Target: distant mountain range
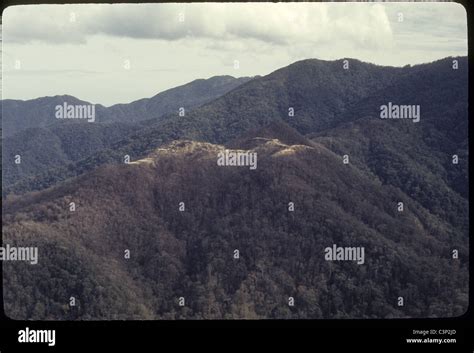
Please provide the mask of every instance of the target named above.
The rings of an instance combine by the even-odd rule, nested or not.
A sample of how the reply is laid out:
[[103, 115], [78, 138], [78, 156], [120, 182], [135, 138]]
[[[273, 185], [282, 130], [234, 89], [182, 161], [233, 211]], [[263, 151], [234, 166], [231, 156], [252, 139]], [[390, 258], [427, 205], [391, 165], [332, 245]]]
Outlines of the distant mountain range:
[[70, 105], [87, 105], [91, 103], [69, 96], [61, 96], [47, 97], [24, 101], [14, 100], [2, 100], [3, 108], [2, 128], [4, 156], [12, 157], [20, 155], [25, 163], [19, 168], [5, 168], [3, 175], [3, 186], [5, 191], [12, 184], [38, 175], [52, 168], [57, 168], [82, 159], [109, 147], [114, 143], [124, 138], [134, 131], [143, 128], [142, 124], [146, 120], [154, 121], [167, 114], [178, 114], [179, 108], [183, 107], [188, 111], [222, 95], [251, 79], [247, 77], [237, 78], [229, 76], [217, 76], [206, 80], [200, 79], [184, 85], [164, 91], [151, 98], [143, 99], [126, 104], [118, 104], [107, 108], [101, 105], [96, 105], [96, 121], [92, 124], [84, 120], [64, 119], [55, 119], [55, 107], [66, 103]]
[[[3, 142], [4, 242], [37, 246], [42, 260], [36, 265], [4, 262], [4, 293], [6, 314], [16, 319], [86, 319], [377, 318], [452, 317], [465, 313], [468, 303], [469, 226], [468, 207], [468, 58], [459, 56], [421, 65], [398, 68], [378, 66], [348, 58], [349, 69], [344, 69], [343, 61], [302, 60], [265, 76], [241, 81], [228, 78], [235, 88], [214, 90], [214, 97], [200, 100], [183, 117], [176, 114], [181, 101], [202, 90], [187, 88], [167, 96], [167, 103], [136, 102], [121, 108], [114, 106], [115, 112], [101, 123], [42, 125], [7, 136]], [[258, 156], [258, 168], [222, 167], [216, 163], [218, 154], [224, 150], [253, 152]], [[324, 249], [334, 246], [365, 248], [365, 264], [327, 260]], [[406, 119], [380, 119], [381, 106], [390, 104], [420, 107], [419, 123]], [[19, 168], [12, 160], [17, 153], [25, 155]], [[78, 307], [67, 306], [70, 295], [78, 299]], [[53, 162], [44, 164], [41, 158], [58, 156]], [[71, 213], [68, 203], [75, 202], [77, 210]], [[457, 60], [460, 68], [453, 70], [452, 61]], [[128, 154], [132, 163], [123, 163]]]
[[[247, 77], [235, 78], [231, 76], [216, 76], [208, 79], [198, 79], [187, 84], [164, 91], [150, 98], [145, 98], [126, 104], [118, 104], [108, 107], [96, 103], [96, 121], [102, 123], [109, 122], [122, 122], [129, 123], [158, 118], [164, 115], [177, 112], [180, 107], [191, 109], [208, 102], [226, 93], [253, 78]], [[92, 104], [69, 95], [61, 95], [63, 96], [45, 97], [25, 101], [8, 99], [2, 101], [3, 110], [2, 123], [3, 136], [11, 136], [19, 132], [32, 128], [43, 128], [65, 123], [78, 122], [74, 120], [59, 120], [55, 118], [55, 107], [65, 103], [73, 105]]]

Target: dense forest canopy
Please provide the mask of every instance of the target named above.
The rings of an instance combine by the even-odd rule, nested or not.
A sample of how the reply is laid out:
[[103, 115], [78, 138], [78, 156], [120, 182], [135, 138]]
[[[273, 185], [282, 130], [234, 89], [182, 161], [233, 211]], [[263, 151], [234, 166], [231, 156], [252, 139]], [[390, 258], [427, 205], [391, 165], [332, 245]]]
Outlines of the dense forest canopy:
[[[245, 82], [211, 100], [195, 106], [181, 118], [175, 111], [143, 122], [123, 121], [68, 129], [66, 125], [23, 131], [29, 144], [14, 143], [12, 136], [3, 140], [3, 175], [8, 178], [3, 190], [3, 243], [38, 246], [39, 264], [4, 262], [5, 313], [14, 319], [92, 319], [373, 318], [453, 317], [465, 313], [468, 303], [468, 136], [467, 57], [441, 59], [429, 64], [397, 68], [378, 66], [347, 58], [350, 69], [344, 69], [343, 61], [305, 60]], [[252, 151], [258, 156], [258, 168], [223, 167], [216, 164], [218, 153], [224, 150]], [[390, 103], [420, 106], [420, 120], [380, 119], [380, 106]], [[364, 248], [364, 261], [327, 261], [324, 249], [335, 247]], [[12, 162], [22, 145], [31, 156], [54, 156], [65, 152], [68, 157], [43, 169], [44, 161], [26, 161], [19, 167]], [[70, 297], [75, 297], [76, 305], [70, 306]], [[127, 154], [132, 163], [123, 163]], [[453, 59], [460, 65], [454, 71]]]

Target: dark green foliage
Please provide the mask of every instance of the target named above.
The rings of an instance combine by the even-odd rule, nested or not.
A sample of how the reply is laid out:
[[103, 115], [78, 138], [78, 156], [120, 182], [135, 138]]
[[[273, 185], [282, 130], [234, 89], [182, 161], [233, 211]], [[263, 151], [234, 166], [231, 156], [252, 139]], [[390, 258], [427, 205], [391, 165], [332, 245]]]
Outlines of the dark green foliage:
[[[254, 171], [244, 168], [221, 168], [215, 164], [218, 147], [194, 142], [174, 143], [166, 151], [153, 154], [155, 165], [108, 166], [42, 193], [7, 202], [4, 215], [6, 240], [13, 239], [24, 219], [29, 220], [28, 227], [40, 239], [51, 237], [68, 249], [85, 249], [81, 255], [69, 255], [90, 267], [89, 277], [114, 298], [114, 302], [103, 302], [100, 311], [91, 295], [73, 279], [81, 264], [72, 265], [58, 256], [53, 256], [69, 274], [58, 280], [60, 284], [54, 288], [45, 289], [40, 301], [46, 309], [34, 317], [40, 319], [52, 316], [56, 319], [68, 318], [65, 312], [48, 310], [61, 304], [67, 293], [75, 292], [96, 318], [110, 318], [118, 312], [122, 317], [159, 318], [352, 318], [449, 316], [462, 314], [467, 304], [467, 236], [442, 219], [433, 215], [417, 201], [396, 188], [383, 185], [354, 166], [342, 164], [340, 157], [321, 146], [285, 145], [273, 140], [258, 139], [255, 147], [259, 157], [259, 167]], [[362, 266], [351, 263], [332, 263], [324, 261], [324, 248], [333, 244], [365, 247], [367, 263]], [[16, 318], [29, 317], [17, 308], [20, 299], [35, 307], [39, 301], [28, 303], [28, 294], [19, 294], [14, 288], [6, 286], [8, 301], [7, 313]], [[119, 297], [110, 292], [114, 287], [109, 282], [127, 286], [130, 297]], [[78, 200], [78, 210], [71, 215], [66, 206], [69, 200]], [[9, 282], [21, 268], [10, 266], [5, 275]], [[403, 200], [408, 209], [402, 215], [396, 211], [397, 200]], [[406, 297], [407, 306], [399, 309], [395, 303], [399, 295]], [[451, 260], [451, 248], [460, 249], [461, 260]], [[25, 280], [36, 278], [26, 273], [38, 269], [22, 266]], [[187, 299], [186, 309], [176, 305], [180, 295]], [[39, 241], [40, 253], [52, 247], [47, 242]], [[123, 260], [123, 249], [131, 249], [131, 260]], [[286, 301], [292, 295], [298, 305], [289, 308]], [[88, 319], [92, 314], [84, 309], [77, 317]], [[294, 212], [287, 211], [289, 200], [297, 205]], [[186, 212], [179, 212], [178, 203], [185, 202]], [[103, 264], [112, 267], [102, 278]], [[234, 249], [240, 250], [240, 259], [233, 259]]]
[[[370, 318], [449, 317], [464, 314], [468, 304], [468, 212], [467, 59], [459, 58], [460, 70], [451, 70], [451, 59], [405, 68], [384, 68], [351, 60], [348, 72], [341, 69], [342, 62], [303, 61], [247, 83], [180, 118], [175, 114], [150, 122], [98, 153], [12, 186], [4, 204], [4, 242], [39, 246], [40, 262], [38, 266], [10, 263], [4, 264], [5, 310], [14, 319], [56, 319], [311, 318]], [[230, 148], [254, 149], [258, 154], [258, 169], [216, 166], [218, 143]], [[407, 120], [389, 121], [378, 119], [380, 104], [421, 104], [421, 122], [417, 123]], [[332, 246], [365, 246], [366, 264], [324, 261], [324, 248]], [[123, 155], [127, 154], [134, 160], [148, 156], [152, 161], [123, 165]], [[67, 307], [69, 296], [76, 295], [80, 305], [73, 309]], [[68, 202], [77, 201], [77, 212], [70, 213]], [[397, 297], [404, 296], [405, 307], [397, 307]], [[288, 106], [295, 107], [295, 117], [288, 117]], [[459, 154], [459, 164], [452, 165], [452, 154]], [[131, 249], [131, 260], [124, 259], [124, 249]], [[351, 158], [348, 166], [341, 162], [345, 153]], [[178, 306], [178, 297], [185, 297], [186, 307]], [[10, 192], [21, 193], [27, 190], [43, 190], [18, 196]], [[295, 202], [295, 212], [288, 212], [288, 202]], [[459, 250], [459, 259], [452, 259], [453, 248]], [[400, 200], [405, 206], [403, 213], [396, 210]], [[295, 307], [288, 306], [288, 297], [295, 298]], [[185, 203], [185, 212], [178, 211], [179, 201]], [[235, 249], [240, 251], [240, 259], [233, 259]]]

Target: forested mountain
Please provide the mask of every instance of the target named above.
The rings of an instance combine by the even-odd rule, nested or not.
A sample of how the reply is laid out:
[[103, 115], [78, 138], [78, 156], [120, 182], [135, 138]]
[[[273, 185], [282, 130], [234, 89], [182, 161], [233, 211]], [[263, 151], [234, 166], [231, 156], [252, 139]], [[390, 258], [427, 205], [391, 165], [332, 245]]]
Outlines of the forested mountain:
[[[235, 78], [231, 76], [215, 76], [208, 79], [198, 79], [187, 84], [164, 91], [150, 98], [145, 98], [125, 104], [118, 104], [108, 107], [96, 103], [96, 122], [122, 122], [129, 123], [157, 118], [170, 113], [177, 112], [180, 107], [191, 109], [208, 102], [226, 93], [253, 78], [247, 77]], [[55, 119], [55, 107], [66, 103], [70, 105], [88, 105], [92, 103], [67, 95], [44, 97], [25, 101], [7, 99], [2, 101], [2, 128], [3, 136], [10, 136], [27, 129], [41, 127], [46, 127], [63, 123], [85, 123], [84, 121]]]
[[[97, 104], [95, 108], [95, 121], [91, 123], [81, 119], [55, 119], [55, 107], [66, 103], [70, 105], [77, 104], [82, 105], [90, 103], [68, 96], [46, 97], [27, 101], [3, 100], [3, 147], [4, 158], [3, 179], [4, 193], [14, 183], [28, 182], [51, 169], [66, 167], [70, 164], [88, 157], [110, 147], [113, 143], [123, 139], [132, 132], [143, 128], [164, 115], [172, 113], [177, 115], [181, 106], [187, 111], [218, 97], [251, 79], [247, 77], [237, 78], [229, 76], [216, 76], [205, 80], [200, 79], [181, 86], [164, 91], [151, 98], [142, 99], [128, 104], [118, 104], [107, 108]], [[19, 165], [13, 164], [17, 155], [21, 156], [23, 163]]]
[[[392, 98], [394, 103], [407, 104], [416, 99], [416, 91], [423, 99], [423, 113], [427, 108], [430, 115], [424, 114], [423, 123], [414, 126], [423, 126], [426, 119], [436, 120], [435, 127], [443, 135], [448, 128], [448, 134], [456, 136], [454, 142], [464, 138], [467, 130], [461, 126], [467, 123], [467, 119], [455, 119], [460, 115], [467, 114], [467, 57], [459, 57], [459, 70], [452, 70], [452, 58], [447, 58], [433, 63], [401, 68], [377, 66], [352, 59], [326, 61], [314, 59], [297, 62], [263, 77], [251, 80], [219, 98], [192, 111], [181, 117], [176, 114], [167, 115], [158, 120], [149, 120], [143, 129], [134, 132], [113, 144], [109, 149], [102, 150], [74, 164], [38, 173], [35, 178], [20, 180], [13, 185], [4, 185], [4, 194], [40, 190], [55, 183], [91, 170], [105, 163], [122, 163], [125, 155], [129, 155], [133, 159], [141, 158], [160, 145], [180, 138], [221, 143], [245, 134], [249, 130], [257, 129], [276, 119], [281, 119], [304, 135], [324, 131], [369, 115], [375, 120], [379, 113], [381, 104], [385, 104]], [[442, 125], [458, 121], [460, 134], [456, 134], [452, 126]], [[437, 137], [427, 130], [425, 135], [433, 140], [431, 144], [437, 145]], [[294, 116], [290, 116], [288, 108], [294, 108]], [[452, 153], [453, 147], [449, 146], [445, 153]], [[468, 150], [465, 143], [458, 151]], [[439, 118], [444, 114], [449, 115], [449, 119]], [[345, 60], [349, 63], [348, 69], [344, 69]], [[8, 163], [13, 163], [12, 152]], [[431, 96], [437, 98], [430, 101]], [[12, 170], [18, 169], [13, 165]]]
[[[16, 100], [8, 99], [2, 100], [2, 112], [1, 116], [2, 128], [2, 138], [11, 136], [21, 131], [33, 128], [46, 127], [51, 125], [58, 124], [65, 122], [67, 120], [58, 120], [55, 116], [56, 111], [55, 106], [63, 106], [64, 103], [71, 105], [84, 105], [90, 103], [68, 95], [59, 95], [51, 97], [44, 97], [28, 100]], [[74, 121], [81, 124], [84, 121]]]
[[[246, 149], [251, 139], [258, 157], [258, 169], [217, 167], [216, 155], [223, 147], [201, 142], [177, 141], [152, 153], [148, 158], [129, 165], [107, 166], [39, 194], [29, 195], [5, 205], [4, 232], [7, 242], [35, 244], [46, 252], [38, 265], [5, 264], [5, 292], [8, 314], [16, 318], [57, 319], [192, 318], [314, 318], [451, 316], [461, 314], [467, 305], [467, 236], [398, 189], [369, 177], [354, 166], [343, 164], [340, 156], [317, 143], [288, 145], [278, 139], [288, 137], [286, 131], [278, 133], [271, 129], [275, 138], [250, 138], [245, 141]], [[366, 262], [362, 268], [354, 263], [331, 263], [324, 260], [324, 248], [333, 244], [365, 246]], [[70, 309], [63, 302], [74, 295], [80, 303], [77, 308]], [[462, 261], [453, 261], [450, 255], [453, 247], [460, 249]], [[404, 213], [397, 212], [397, 203], [401, 199], [408, 208]], [[401, 308], [396, 305], [399, 295], [407, 298], [406, 306]], [[77, 211], [70, 213], [68, 203], [77, 201]], [[184, 297], [188, 304], [181, 309], [178, 304], [178, 297]], [[292, 308], [287, 305], [288, 297], [294, 297], [297, 304]], [[125, 249], [130, 249], [131, 259], [124, 259]], [[289, 201], [295, 204], [294, 213], [288, 210]], [[179, 202], [184, 202], [185, 211], [179, 212]], [[240, 253], [239, 259], [233, 258], [236, 248]]]
[[[14, 163], [17, 147], [23, 138], [15, 139], [10, 149], [10, 141], [4, 141], [4, 155], [8, 158], [4, 164], [6, 169], [3, 195], [13, 192], [20, 193], [32, 190], [40, 190], [53, 184], [92, 169], [104, 163], [122, 162], [126, 154], [135, 159], [144, 156], [157, 146], [178, 138], [186, 138], [219, 143], [238, 136], [248, 130], [258, 128], [277, 118], [281, 118], [305, 133], [334, 126], [338, 123], [338, 119], [350, 104], [367, 96], [370, 92], [387, 86], [401, 69], [397, 68], [376, 66], [351, 59], [349, 70], [343, 70], [343, 60], [333, 62], [313, 59], [295, 63], [264, 77], [253, 79], [219, 98], [192, 111], [186, 111], [185, 117], [179, 117], [176, 111], [157, 120], [147, 120], [144, 127], [135, 133], [130, 135], [124, 134], [123, 138], [109, 147], [81, 160], [70, 159], [71, 164], [46, 164], [45, 168], [35, 169], [18, 168]], [[145, 100], [129, 104], [139, 112], [152, 103]], [[37, 160], [35, 151], [42, 148], [29, 148], [30, 156], [24, 157], [33, 160]], [[290, 107], [294, 109], [295, 117], [288, 117]], [[112, 106], [110, 110], [121, 110]]]
[[[172, 113], [132, 131], [123, 125], [125, 137], [85, 159], [48, 171], [34, 179], [17, 183], [7, 190], [3, 209], [4, 243], [38, 246], [39, 264], [4, 262], [4, 293], [6, 314], [16, 319], [78, 319], [341, 318], [449, 317], [464, 314], [468, 304], [468, 211], [467, 58], [457, 58], [460, 67], [454, 71], [451, 57], [429, 64], [400, 68], [382, 67], [348, 59], [349, 69], [343, 69], [344, 61], [304, 60], [246, 83], [181, 117]], [[257, 153], [257, 168], [218, 165], [219, 153], [224, 150]], [[420, 106], [420, 120], [380, 118], [381, 106], [390, 103]], [[334, 246], [365, 248], [365, 262], [327, 260], [324, 249]], [[124, 163], [124, 155], [131, 155], [132, 163]], [[79, 304], [69, 307], [70, 296]], [[75, 211], [70, 210], [70, 202], [75, 202]]]
[[160, 117], [167, 114], [176, 114], [181, 107], [188, 111], [213, 100], [221, 96], [239, 86], [251, 80], [251, 77], [245, 77], [235, 78], [231, 76], [215, 76], [208, 79], [198, 79], [184, 85], [164, 91], [151, 98], [141, 99], [128, 104], [117, 104], [107, 108], [104, 114], [104, 121], [112, 121], [131, 122], [147, 120]]
[[[51, 169], [69, 165], [74, 162], [95, 154], [99, 151], [109, 148], [113, 143], [122, 139], [133, 132], [141, 128], [141, 124], [123, 123], [84, 123], [70, 122], [39, 128], [32, 128], [23, 130], [12, 136], [3, 139], [4, 166], [2, 180], [5, 193], [11, 185], [26, 180], [34, 180], [42, 173]], [[21, 164], [14, 164], [16, 155], [21, 157]]]

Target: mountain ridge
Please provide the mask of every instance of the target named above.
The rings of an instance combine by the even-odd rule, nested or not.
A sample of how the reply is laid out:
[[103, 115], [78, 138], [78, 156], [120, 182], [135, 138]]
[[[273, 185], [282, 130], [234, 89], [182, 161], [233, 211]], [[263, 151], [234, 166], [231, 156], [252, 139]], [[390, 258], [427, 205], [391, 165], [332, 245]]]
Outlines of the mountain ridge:
[[[243, 77], [235, 78], [229, 75], [211, 77], [207, 79], [197, 79], [186, 84], [165, 90], [149, 98], [143, 98], [127, 103], [120, 103], [107, 107], [99, 103], [95, 104], [96, 108], [97, 121], [104, 122], [133, 122], [155, 118], [171, 112], [171, 108], [167, 104], [166, 100], [172, 98], [173, 94], [180, 94], [181, 104], [190, 109], [232, 89], [237, 86], [252, 79], [252, 77]], [[83, 105], [91, 105], [92, 103], [67, 94], [61, 95], [48, 96], [25, 100], [9, 99], [2, 100], [2, 130], [3, 136], [10, 136], [26, 128], [39, 127], [44, 127], [65, 121], [54, 119], [54, 107], [63, 103]], [[27, 115], [20, 118], [25, 111], [19, 111], [20, 106], [25, 106], [31, 111], [35, 105], [36, 119]], [[157, 110], [152, 117], [150, 112], [145, 109], [147, 104], [155, 105]], [[179, 108], [177, 102], [173, 108]], [[38, 113], [37, 108], [42, 109]], [[203, 92], [195, 92], [200, 90]]]
[[[174, 114], [164, 116], [158, 121], [151, 120], [145, 123], [143, 129], [139, 129], [110, 146], [107, 150], [99, 152], [89, 158], [74, 162], [74, 166], [67, 168], [79, 171], [88, 170], [103, 163], [116, 163], [122, 161], [124, 155], [130, 155], [132, 160], [142, 158], [153, 148], [173, 139], [184, 138], [221, 143], [234, 139], [250, 130], [254, 130], [266, 125], [273, 120], [281, 120], [287, 123], [301, 133], [308, 135], [316, 133], [359, 118], [367, 113], [366, 106], [371, 108], [370, 114], [378, 113], [378, 106], [381, 102], [374, 99], [378, 92], [393, 94], [387, 90], [391, 85], [400, 86], [399, 91], [407, 91], [407, 87], [419, 85], [421, 71], [426, 78], [450, 74], [450, 88], [446, 88], [453, 99], [462, 100], [463, 96], [456, 98], [455, 92], [462, 92], [467, 81], [459, 81], [467, 65], [466, 57], [459, 57], [461, 71], [449, 70], [437, 70], [442, 67], [451, 69], [450, 61], [455, 58], [446, 58], [433, 63], [404, 68], [389, 67], [389, 72], [384, 72], [385, 67], [361, 62], [349, 63], [349, 70], [343, 70], [343, 60], [329, 62], [330, 74], [337, 78], [347, 86], [344, 90], [346, 97], [342, 100], [339, 90], [341, 83], [327, 84], [327, 78], [320, 82], [314, 82], [312, 76], [319, 77], [328, 70], [322, 69], [323, 62], [313, 59], [295, 63], [290, 72], [286, 66], [266, 76], [257, 78], [241, 85], [211, 102], [206, 103], [181, 118]], [[63, 180], [60, 174], [72, 175], [65, 168], [47, 171], [38, 180]], [[7, 186], [11, 190], [22, 191], [30, 182], [21, 179], [16, 186]], [[304, 64], [308, 62], [318, 70], [303, 70]], [[428, 102], [432, 85], [424, 84]], [[288, 107], [294, 107], [295, 117], [288, 117]], [[331, 91], [321, 96], [318, 90]], [[40, 181], [39, 185], [47, 185], [51, 182]], [[365, 100], [371, 104], [359, 105]], [[463, 109], [460, 105], [459, 114], [463, 114]], [[360, 84], [368, 86], [360, 90]], [[365, 82], [369, 77], [373, 82]], [[435, 142], [432, 146], [439, 146]], [[369, 71], [375, 68], [376, 72]], [[26, 190], [32, 189], [27, 186]]]
[[[106, 165], [44, 191], [4, 202], [5, 241], [29, 242], [51, 253], [36, 267], [4, 265], [5, 311], [13, 319], [31, 318], [40, 320], [175, 319], [216, 319], [283, 318], [290, 319], [447, 317], [461, 315], [467, 307], [467, 235], [459, 232], [448, 222], [438, 217], [399, 189], [372, 178], [355, 165], [345, 165], [340, 156], [318, 142], [303, 149], [266, 138], [250, 137], [258, 157], [258, 168], [221, 167], [216, 164], [218, 150], [227, 147], [206, 142], [177, 140], [161, 146], [146, 157], [154, 162]], [[351, 263], [332, 263], [324, 260], [324, 248], [333, 244], [365, 246], [367, 256], [365, 268]], [[291, 128], [282, 122], [261, 131], [285, 137]], [[74, 311], [62, 307], [64, 293], [73, 293], [80, 303]], [[460, 262], [453, 262], [449, 257], [454, 246], [460, 251]], [[57, 279], [56, 286], [37, 286], [30, 283], [47, 283], [52, 276]], [[397, 296], [408, 298], [406, 307], [397, 307]], [[59, 266], [67, 272], [59, 272], [54, 264], [74, 263], [74, 268]], [[408, 207], [401, 214], [395, 207], [401, 199]], [[245, 148], [248, 141], [242, 140], [233, 142], [235, 148]], [[77, 211], [71, 215], [67, 204], [76, 201]], [[123, 258], [123, 249], [129, 249], [132, 255], [129, 261]], [[186, 307], [180, 308], [177, 301], [180, 296], [186, 298]], [[288, 296], [295, 297], [296, 307], [288, 307]], [[288, 212], [288, 202], [295, 204], [294, 212]], [[240, 259], [232, 257], [236, 248], [240, 251]], [[298, 149], [296, 153], [285, 153], [289, 148]], [[183, 212], [178, 209], [181, 202], [186, 206]]]
[[218, 96], [251, 79], [247, 77], [235, 78], [231, 76], [217, 76], [207, 79], [201, 79], [167, 90], [152, 97], [143, 99], [127, 104], [116, 105], [107, 108], [99, 104], [95, 106], [95, 117], [93, 123], [80, 119], [56, 119], [54, 106], [65, 104], [90, 104], [69, 95], [60, 95], [25, 101], [6, 100], [2, 105], [3, 116], [2, 123], [2, 147], [4, 160], [12, 162], [16, 156], [20, 156], [24, 162], [22, 166], [13, 165], [3, 169], [3, 184], [7, 189], [12, 183], [30, 180], [51, 169], [64, 167], [104, 149], [110, 148], [113, 142], [123, 139], [134, 131], [145, 128], [147, 124], [172, 111], [178, 112], [179, 107], [184, 105], [188, 111]]

